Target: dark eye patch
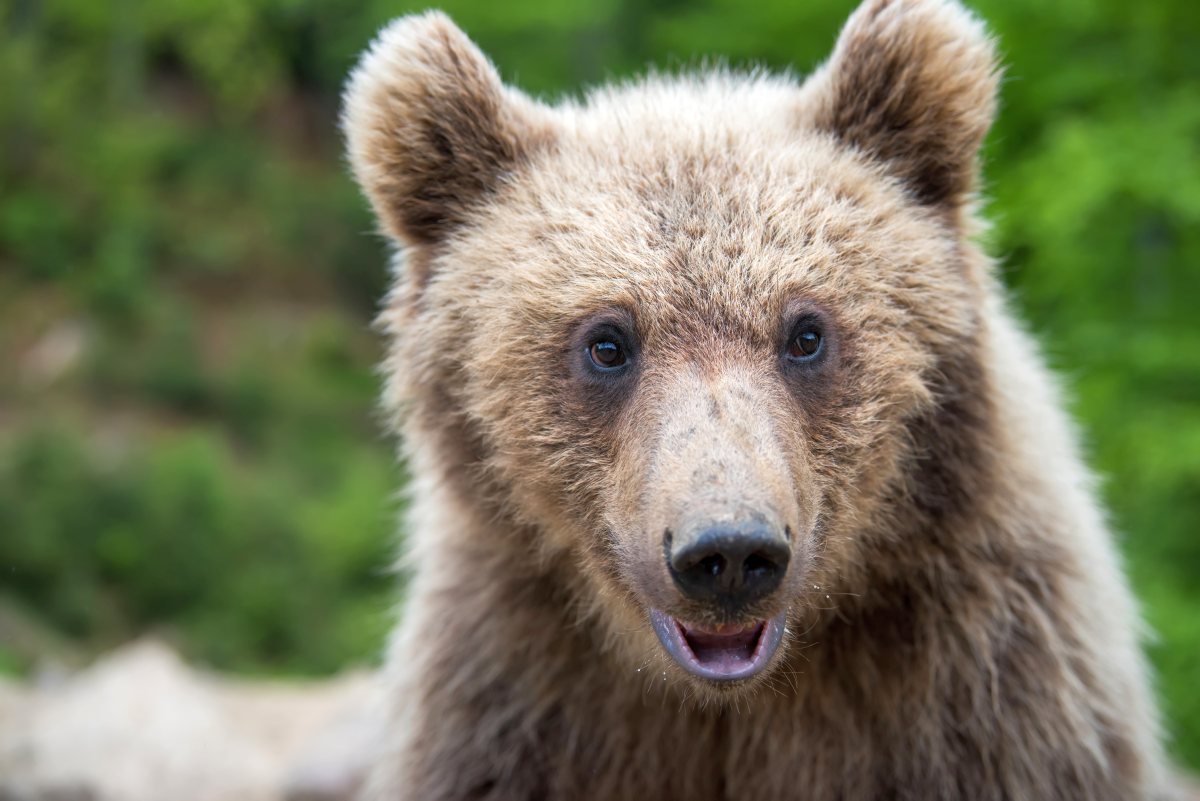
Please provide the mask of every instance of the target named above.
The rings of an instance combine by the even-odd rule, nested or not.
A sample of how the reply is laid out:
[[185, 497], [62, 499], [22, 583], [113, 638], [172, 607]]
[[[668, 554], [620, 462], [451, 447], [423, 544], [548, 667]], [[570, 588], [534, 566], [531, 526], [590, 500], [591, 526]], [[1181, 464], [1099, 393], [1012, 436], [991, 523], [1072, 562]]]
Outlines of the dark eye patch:
[[780, 330], [778, 355], [780, 372], [790, 388], [806, 405], [819, 404], [830, 399], [830, 393], [834, 392], [841, 348], [837, 334], [838, 330], [832, 318], [821, 309], [810, 303], [796, 303], [787, 313]]
[[567, 353], [570, 383], [574, 388], [573, 395], [586, 406], [590, 414], [607, 416], [624, 405], [624, 401], [636, 383], [640, 353], [640, 344], [632, 316], [623, 309], [609, 309], [578, 322], [571, 335]]

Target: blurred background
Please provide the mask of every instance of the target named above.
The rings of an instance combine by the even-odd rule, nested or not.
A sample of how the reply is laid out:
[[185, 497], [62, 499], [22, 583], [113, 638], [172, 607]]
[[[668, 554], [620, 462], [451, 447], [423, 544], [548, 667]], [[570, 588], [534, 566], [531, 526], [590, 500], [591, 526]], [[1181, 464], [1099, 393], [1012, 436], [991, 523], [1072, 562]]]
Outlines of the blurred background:
[[[358, 53], [388, 18], [419, 8], [402, 2], [282, 0], [0, 0], [0, 675], [26, 676], [48, 662], [72, 666], [150, 631], [200, 665], [259, 676], [321, 675], [376, 660], [398, 594], [386, 567], [394, 548], [403, 474], [375, 409], [380, 342], [370, 325], [385, 284], [385, 248], [345, 170], [336, 125], [339, 87]], [[969, 0], [998, 33], [1007, 70], [1000, 118], [986, 148], [991, 247], [1020, 308], [1066, 381], [1154, 638], [1151, 647], [1177, 758], [1200, 769], [1200, 5], [1192, 0]], [[548, 100], [655, 65], [678, 68], [706, 55], [806, 72], [828, 53], [851, 0], [578, 0], [572, 3], [458, 0], [442, 5], [497, 63], [504, 78]]]

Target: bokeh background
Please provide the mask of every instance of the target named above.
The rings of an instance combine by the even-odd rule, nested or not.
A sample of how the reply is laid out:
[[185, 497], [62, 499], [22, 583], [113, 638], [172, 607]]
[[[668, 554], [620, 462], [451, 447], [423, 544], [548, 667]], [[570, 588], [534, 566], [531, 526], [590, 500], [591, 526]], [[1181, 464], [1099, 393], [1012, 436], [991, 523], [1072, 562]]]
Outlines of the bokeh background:
[[[0, 0], [0, 673], [26, 674], [50, 660], [72, 665], [147, 631], [164, 636], [197, 663], [252, 674], [317, 675], [376, 659], [397, 595], [388, 572], [404, 478], [375, 410], [380, 342], [369, 326], [385, 284], [385, 248], [344, 168], [336, 125], [339, 87], [357, 54], [386, 19], [417, 8], [400, 2], [284, 0]], [[1001, 116], [986, 148], [991, 247], [1019, 306], [1067, 383], [1154, 637], [1151, 646], [1177, 757], [1200, 768], [1200, 6], [1193, 0], [979, 0], [972, 4], [997, 31], [1007, 69]], [[493, 56], [506, 79], [549, 99], [656, 65], [674, 69], [708, 55], [806, 72], [828, 53], [850, 0], [578, 0], [572, 3], [454, 0], [443, 6]]]

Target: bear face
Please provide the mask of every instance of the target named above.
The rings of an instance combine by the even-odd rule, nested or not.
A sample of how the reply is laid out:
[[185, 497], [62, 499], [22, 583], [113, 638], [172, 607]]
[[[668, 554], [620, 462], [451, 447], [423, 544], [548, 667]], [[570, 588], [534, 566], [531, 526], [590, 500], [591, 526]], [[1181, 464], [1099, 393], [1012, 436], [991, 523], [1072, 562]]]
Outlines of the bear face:
[[[548, 108], [501, 84], [492, 66], [446, 18], [435, 13], [402, 20], [381, 34], [348, 86], [344, 122], [353, 167], [387, 233], [406, 250], [385, 321], [396, 337], [390, 364], [392, 402], [434, 419], [447, 472], [465, 474], [499, 519], [521, 525], [529, 558], [555, 567], [585, 617], [624, 665], [662, 663], [703, 697], [724, 699], [768, 679], [789, 644], [786, 628], [820, 615], [830, 594], [863, 591], [866, 570], [900, 549], [914, 511], [950, 513], [954, 499], [912, 479], [923, 463], [986, 460], [987, 421], [976, 349], [988, 279], [982, 258], [970, 240], [977, 150], [992, 118], [996, 78], [993, 49], [978, 23], [958, 6], [941, 0], [871, 0], [849, 22], [830, 61], [801, 86], [782, 78], [720, 74], [654, 80], [592, 94], [585, 103]], [[954, 429], [937, 425], [951, 409]]]

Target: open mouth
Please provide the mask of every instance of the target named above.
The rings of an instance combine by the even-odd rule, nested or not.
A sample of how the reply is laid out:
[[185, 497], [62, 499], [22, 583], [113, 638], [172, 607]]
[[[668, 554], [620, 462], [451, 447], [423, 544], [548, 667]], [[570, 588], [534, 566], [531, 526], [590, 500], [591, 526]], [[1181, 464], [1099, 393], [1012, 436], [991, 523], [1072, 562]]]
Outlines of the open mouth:
[[676, 662], [691, 674], [704, 679], [723, 682], [747, 679], [761, 672], [770, 661], [781, 641], [784, 629], [784, 615], [743, 626], [700, 627], [688, 625], [662, 612], [651, 609], [650, 616], [652, 625], [663, 646]]

